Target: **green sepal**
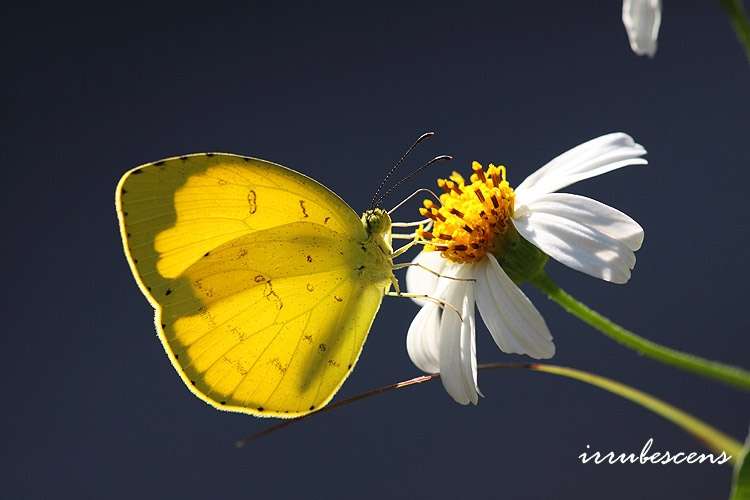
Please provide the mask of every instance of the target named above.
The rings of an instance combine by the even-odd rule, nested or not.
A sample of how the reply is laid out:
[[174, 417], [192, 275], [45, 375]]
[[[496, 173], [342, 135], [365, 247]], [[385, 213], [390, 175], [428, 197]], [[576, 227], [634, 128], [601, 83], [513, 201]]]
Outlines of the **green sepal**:
[[512, 224], [491, 252], [496, 258], [501, 267], [516, 284], [520, 284], [529, 281], [543, 271], [548, 260], [548, 256], [531, 243], [522, 237]]

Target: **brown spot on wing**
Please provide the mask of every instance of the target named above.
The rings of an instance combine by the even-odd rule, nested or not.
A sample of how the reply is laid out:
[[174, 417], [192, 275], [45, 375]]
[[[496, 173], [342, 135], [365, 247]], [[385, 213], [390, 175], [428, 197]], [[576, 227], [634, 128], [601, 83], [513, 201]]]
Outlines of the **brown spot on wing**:
[[283, 374], [287, 371], [287, 367], [283, 365], [278, 357], [274, 357], [269, 363], [281, 373]]
[[257, 196], [255, 191], [254, 190], [250, 190], [247, 196], [247, 199], [249, 207], [249, 213], [251, 214], [255, 214], [257, 210]]
[[266, 282], [266, 287], [264, 291], [264, 297], [268, 300], [274, 303], [277, 309], [280, 310], [283, 308], [283, 303], [281, 299], [277, 293], [273, 290], [273, 286], [270, 280]]

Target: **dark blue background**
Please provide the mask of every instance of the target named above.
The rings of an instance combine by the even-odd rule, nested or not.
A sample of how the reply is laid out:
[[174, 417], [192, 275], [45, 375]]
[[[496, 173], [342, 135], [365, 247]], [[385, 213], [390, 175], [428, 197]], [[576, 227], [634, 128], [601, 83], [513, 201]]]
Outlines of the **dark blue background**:
[[[666, 2], [659, 52], [653, 61], [631, 54], [620, 19], [621, 2], [573, 2], [498, 2], [446, 7], [436, 4], [254, 7], [243, 8], [131, 6], [3, 8], [3, 69], [2, 195], [4, 315], [1, 349], [4, 397], [2, 463], [4, 497], [261, 498], [301, 496], [325, 498], [724, 498], [728, 493], [731, 468], [707, 465], [583, 465], [575, 458], [588, 444], [599, 450], [636, 451], [652, 436], [657, 450], [701, 451], [700, 444], [667, 422], [630, 403], [589, 386], [548, 375], [521, 371], [481, 372], [480, 385], [486, 396], [477, 407], [459, 407], [436, 383], [371, 399], [282, 431], [243, 450], [233, 449], [233, 441], [272, 422], [213, 410], [190, 394], [173, 371], [152, 329], [152, 311], [134, 284], [121, 250], [113, 203], [116, 180], [132, 166], [177, 154], [213, 150], [252, 155], [282, 163], [318, 179], [362, 211], [376, 186], [410, 141], [427, 129], [440, 134], [414, 154], [413, 165], [441, 152], [456, 156], [453, 168], [467, 171], [471, 160], [505, 162], [513, 185], [552, 157], [581, 142], [610, 131], [627, 131], [648, 149], [649, 167], [624, 169], [570, 188], [622, 209], [643, 224], [647, 236], [629, 285], [607, 284], [552, 263], [547, 267], [560, 284], [585, 302], [650, 339], [712, 358], [749, 367], [747, 287], [750, 68], [717, 2]], [[616, 345], [530, 290], [555, 335], [559, 353], [552, 361], [609, 376], [661, 396], [741, 439], [750, 419], [748, 394], [662, 366]], [[338, 395], [342, 396], [417, 375], [405, 351], [405, 331], [417, 307], [405, 300], [385, 299], [357, 369]], [[499, 352], [482, 325], [477, 334], [480, 361], [522, 360]], [[451, 169], [443, 164], [404, 187], [389, 203]]]

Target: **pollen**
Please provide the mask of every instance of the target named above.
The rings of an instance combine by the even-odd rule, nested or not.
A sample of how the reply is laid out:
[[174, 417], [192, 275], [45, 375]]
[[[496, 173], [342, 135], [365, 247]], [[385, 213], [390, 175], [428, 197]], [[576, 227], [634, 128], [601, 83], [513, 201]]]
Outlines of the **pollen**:
[[424, 243], [426, 251], [440, 251], [444, 257], [453, 261], [463, 263], [478, 261], [488, 253], [501, 246], [512, 223], [514, 200], [514, 192], [507, 181], [505, 167], [491, 164], [486, 170], [477, 162], [473, 162], [471, 174], [468, 185], [460, 173], [454, 172], [446, 179], [438, 179], [437, 184], [443, 192], [439, 198], [439, 207], [433, 200], [424, 200], [420, 213], [424, 217], [432, 219], [433, 225], [430, 231], [419, 229], [418, 234]]

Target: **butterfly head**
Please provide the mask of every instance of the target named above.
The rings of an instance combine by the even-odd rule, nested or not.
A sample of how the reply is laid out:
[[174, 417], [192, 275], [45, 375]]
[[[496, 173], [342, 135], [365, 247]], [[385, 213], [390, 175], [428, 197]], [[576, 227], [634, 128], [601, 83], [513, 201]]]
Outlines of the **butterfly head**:
[[367, 240], [361, 243], [366, 255], [366, 262], [362, 267], [367, 269], [363, 272], [369, 276], [372, 281], [383, 281], [387, 284], [385, 291], [389, 289], [391, 283], [397, 284], [392, 272], [393, 264], [392, 260], [393, 254], [391, 230], [392, 226], [391, 218], [385, 210], [378, 208], [374, 208], [364, 212], [361, 218], [364, 228], [367, 234]]
[[372, 237], [372, 235], [379, 235], [390, 234], [392, 223], [391, 218], [385, 210], [378, 208], [373, 208], [375, 209], [367, 210], [362, 216], [362, 221], [368, 234]]

